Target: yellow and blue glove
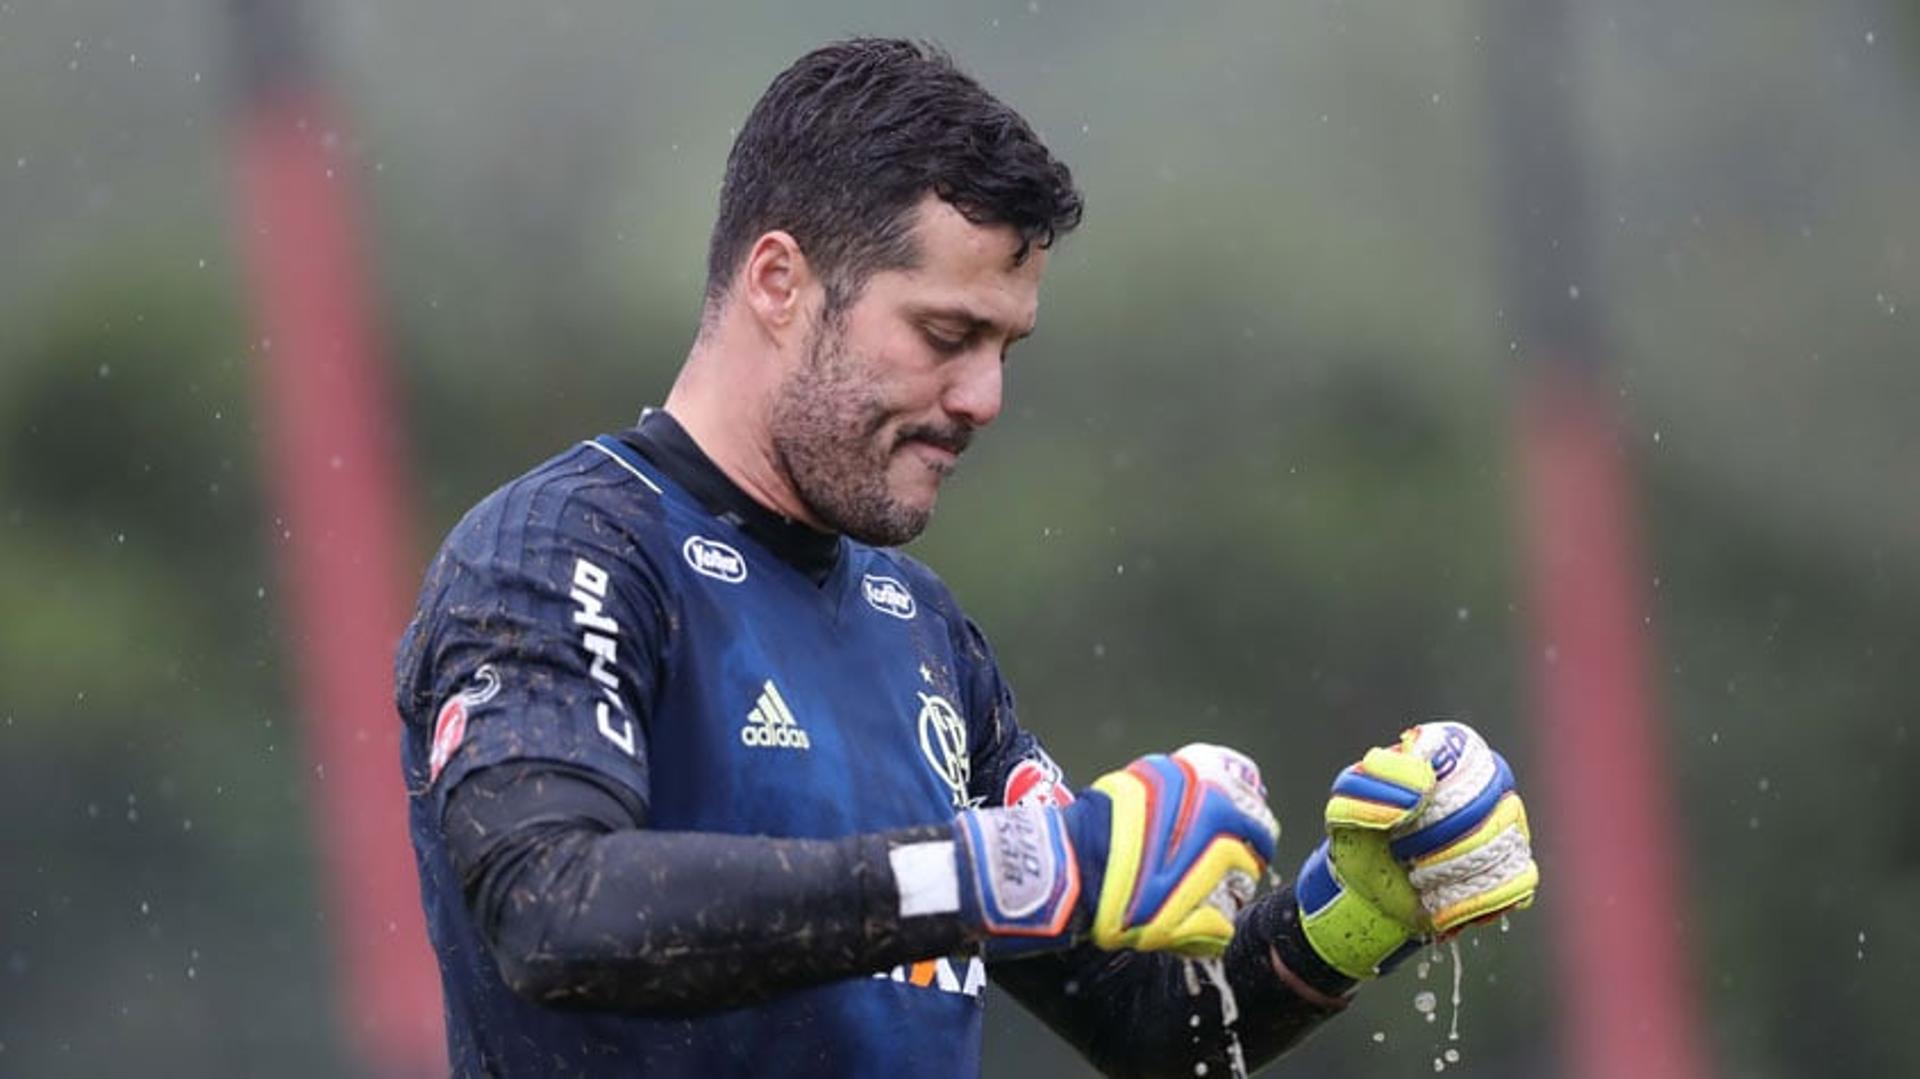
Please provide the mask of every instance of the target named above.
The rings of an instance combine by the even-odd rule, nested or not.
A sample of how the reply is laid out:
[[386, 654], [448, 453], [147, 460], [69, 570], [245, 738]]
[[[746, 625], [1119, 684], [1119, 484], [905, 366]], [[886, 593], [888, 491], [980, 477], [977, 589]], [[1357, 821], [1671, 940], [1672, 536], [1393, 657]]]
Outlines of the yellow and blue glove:
[[1149, 755], [1101, 777], [1067, 806], [1032, 805], [969, 810], [955, 821], [962, 916], [988, 933], [991, 955], [1061, 947], [1087, 936], [1102, 949], [1164, 950], [1187, 956], [1219, 956], [1233, 934], [1233, 915], [1249, 900], [1274, 853], [1279, 828], [1267, 806], [1257, 767], [1241, 753], [1222, 747], [1194, 743], [1168, 755]]
[[1397, 744], [1373, 749], [1337, 777], [1326, 810], [1327, 837], [1303, 865], [1295, 889], [1305, 935], [1319, 957], [1348, 977], [1362, 980], [1390, 969], [1426, 941], [1447, 937], [1467, 926], [1531, 904], [1539, 881], [1524, 808], [1507, 762], [1468, 725], [1435, 721], [1406, 730]]

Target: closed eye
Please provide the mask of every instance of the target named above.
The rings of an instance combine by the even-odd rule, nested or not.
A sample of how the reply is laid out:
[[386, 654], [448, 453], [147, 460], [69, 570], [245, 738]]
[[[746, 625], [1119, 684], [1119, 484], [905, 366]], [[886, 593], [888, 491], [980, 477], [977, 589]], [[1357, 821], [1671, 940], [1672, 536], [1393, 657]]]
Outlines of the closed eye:
[[923, 335], [932, 348], [945, 355], [955, 355], [965, 350], [973, 339], [971, 334], [958, 337], [940, 333], [932, 329], [923, 329]]

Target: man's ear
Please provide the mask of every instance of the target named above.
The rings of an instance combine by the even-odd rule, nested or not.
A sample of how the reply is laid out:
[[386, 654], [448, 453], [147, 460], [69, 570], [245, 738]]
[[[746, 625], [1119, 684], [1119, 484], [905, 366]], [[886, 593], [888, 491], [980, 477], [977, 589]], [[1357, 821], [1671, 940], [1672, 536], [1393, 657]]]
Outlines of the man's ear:
[[824, 302], [824, 291], [808, 260], [795, 239], [784, 230], [772, 230], [760, 236], [748, 253], [741, 271], [739, 291], [756, 321], [770, 338], [783, 343], [798, 334], [803, 334], [812, 321], [813, 308]]

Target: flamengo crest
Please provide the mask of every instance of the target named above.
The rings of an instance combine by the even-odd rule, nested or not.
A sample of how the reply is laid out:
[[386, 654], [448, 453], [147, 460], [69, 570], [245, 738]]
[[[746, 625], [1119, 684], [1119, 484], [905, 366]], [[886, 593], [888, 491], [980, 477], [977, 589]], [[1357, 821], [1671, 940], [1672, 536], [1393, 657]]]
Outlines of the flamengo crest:
[[943, 697], [917, 692], [921, 705], [918, 720], [918, 733], [923, 756], [948, 788], [955, 808], [967, 808], [972, 804], [968, 790], [970, 771], [966, 725], [950, 703]]

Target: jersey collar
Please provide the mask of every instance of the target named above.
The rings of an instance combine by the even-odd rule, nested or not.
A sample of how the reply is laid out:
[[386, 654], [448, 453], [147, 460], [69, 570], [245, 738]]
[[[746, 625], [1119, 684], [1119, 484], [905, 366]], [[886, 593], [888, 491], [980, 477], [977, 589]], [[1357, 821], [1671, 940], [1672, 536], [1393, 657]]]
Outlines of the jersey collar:
[[673, 416], [661, 409], [649, 408], [643, 413], [637, 426], [619, 436], [703, 505], [709, 513], [745, 531], [757, 542], [819, 585], [824, 583], [840, 558], [840, 536], [822, 533], [763, 506], [734, 484], [709, 458]]

